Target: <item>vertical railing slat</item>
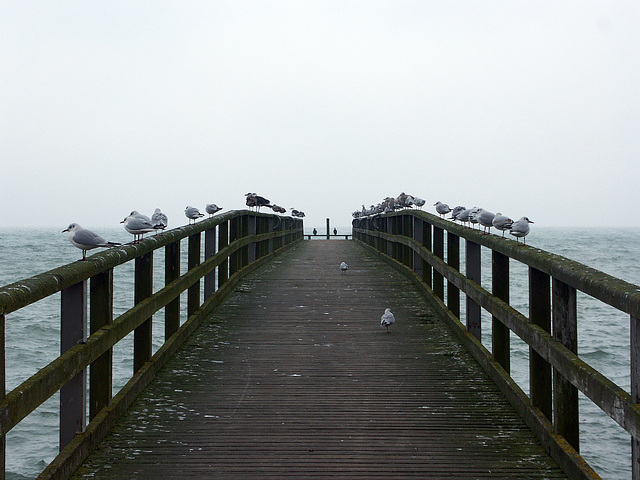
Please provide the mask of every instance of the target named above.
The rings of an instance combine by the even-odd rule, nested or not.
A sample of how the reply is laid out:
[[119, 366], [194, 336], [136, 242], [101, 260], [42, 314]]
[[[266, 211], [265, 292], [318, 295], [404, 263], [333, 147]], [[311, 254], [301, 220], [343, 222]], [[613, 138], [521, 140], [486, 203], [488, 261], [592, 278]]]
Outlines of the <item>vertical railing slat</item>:
[[[205, 243], [204, 252], [205, 260], [215, 255], [216, 251], [216, 228], [212, 227], [205, 231]], [[215, 283], [215, 269], [206, 275], [205, 274], [204, 283], [204, 296], [205, 300], [215, 293], [216, 286]]]
[[[554, 278], [552, 282], [552, 311], [553, 337], [574, 353], [578, 354], [577, 309], [576, 289]], [[575, 387], [558, 372], [554, 370], [553, 375], [554, 425], [556, 432], [564, 437], [573, 447], [576, 451], [580, 452], [579, 431], [578, 389]]]
[[[201, 259], [201, 234], [197, 233], [189, 236], [187, 257], [188, 271], [200, 265]], [[200, 280], [199, 280], [189, 287], [187, 293], [187, 316], [189, 317], [195, 313], [200, 306]]]
[[[135, 259], [135, 282], [134, 303], [137, 304], [152, 295], [153, 267], [152, 251]], [[134, 374], [152, 357], [152, 318], [148, 318], [134, 330], [134, 355], [133, 364]]]
[[[74, 346], [79, 342], [85, 341], [87, 332], [87, 281], [83, 281], [61, 291], [61, 354]], [[61, 451], [78, 433], [83, 431], [86, 425], [86, 368], [60, 389], [60, 441], [59, 446]]]
[[[447, 265], [458, 271], [460, 270], [460, 237], [450, 232], [447, 232]], [[447, 308], [458, 318], [460, 318], [460, 289], [452, 283], [447, 280]]]
[[[510, 329], [495, 317], [492, 317], [492, 353], [495, 361], [497, 361], [508, 374], [510, 374]], [[509, 257], [498, 252], [492, 250], [492, 294], [507, 303], [509, 302]]]
[[[532, 406], [539, 408], [546, 417], [552, 422], [552, 376], [550, 364], [545, 361], [537, 352], [530, 347], [530, 394]], [[551, 313], [550, 280], [549, 275], [529, 266], [529, 309], [530, 321], [551, 333]]]
[[[180, 240], [168, 244], [165, 248], [165, 285], [169, 284], [180, 277]], [[178, 296], [165, 306], [165, 341], [169, 339], [180, 328], [180, 296]]]
[[[466, 244], [466, 277], [479, 285], [481, 284], [481, 250], [480, 245], [467, 239]], [[466, 296], [466, 320], [467, 330], [479, 340], [481, 340], [481, 306], [468, 296]]]
[[[635, 404], [640, 403], [640, 318], [630, 315], [630, 367], [631, 397], [631, 402]], [[640, 438], [635, 436], [631, 436], [632, 456], [632, 480], [640, 480]]]
[[[444, 261], [444, 232], [442, 228], [433, 226], [433, 254]], [[442, 300], [444, 300], [444, 279], [443, 275], [434, 269], [433, 274], [433, 291], [436, 296]]]
[[[218, 240], [219, 250], [221, 250], [229, 245], [229, 222], [225, 221], [218, 226]], [[229, 264], [228, 259], [223, 260], [217, 268], [218, 274], [218, 289], [226, 282], [229, 277]]]
[[[103, 327], [110, 325], [113, 321], [113, 270], [112, 268], [93, 276], [90, 280], [89, 310], [90, 314], [90, 334], [94, 333]], [[101, 410], [109, 405], [112, 395], [112, 363], [113, 351], [111, 347], [91, 364], [89, 379], [89, 420], [93, 419]]]
[[[6, 395], [6, 363], [5, 342], [6, 344], [5, 318], [5, 314], [0, 314], [0, 360], [1, 364], [0, 369], [0, 402], [3, 401]], [[0, 439], [0, 480], [5, 480], [6, 473], [6, 436], [2, 435]]]

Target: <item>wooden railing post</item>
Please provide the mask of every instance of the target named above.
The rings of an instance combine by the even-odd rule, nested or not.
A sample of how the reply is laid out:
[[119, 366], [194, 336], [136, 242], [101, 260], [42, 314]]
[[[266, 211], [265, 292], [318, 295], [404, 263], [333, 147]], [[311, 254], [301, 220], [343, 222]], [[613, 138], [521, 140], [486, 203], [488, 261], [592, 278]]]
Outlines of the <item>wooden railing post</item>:
[[[481, 284], [481, 250], [480, 245], [467, 239], [466, 244], [466, 277], [479, 285]], [[466, 320], [467, 330], [475, 336], [479, 340], [481, 340], [481, 306], [468, 296], [466, 298]]]
[[[417, 217], [409, 217], [412, 218], [414, 223], [413, 228], [413, 239], [420, 244], [424, 244], [424, 232], [423, 225], [425, 222]], [[412, 249], [413, 255], [412, 261], [413, 265], [413, 269], [420, 278], [424, 278], [424, 262], [418, 251], [413, 251]]]
[[[248, 223], [247, 228], [248, 228], [247, 235], [251, 236], [255, 236], [257, 233], [257, 223], [258, 217], [251, 215], [247, 219]], [[257, 260], [258, 255], [257, 254], [258, 244], [254, 242], [248, 245], [248, 253], [247, 264], [250, 264]]]
[[[6, 365], [5, 342], [5, 315], [0, 313], [0, 393], [0, 402], [4, 400], [6, 396]], [[6, 462], [6, 436], [2, 435], [0, 439], [0, 480], [5, 480]]]
[[[180, 277], [180, 242], [179, 240], [165, 246], [165, 285], [169, 284]], [[165, 341], [169, 339], [180, 328], [180, 295], [165, 306]]]
[[[215, 255], [216, 251], [216, 228], [213, 227], [206, 230], [204, 234], [205, 236], [205, 243], [204, 252], [205, 260]], [[215, 269], [204, 276], [204, 298], [205, 300], [215, 293], [216, 288], [215, 281]]]
[[[460, 270], [460, 237], [450, 232], [447, 232], [447, 264], [451, 267], [458, 271]], [[452, 283], [448, 281], [447, 284], [447, 308], [458, 318], [460, 318], [460, 289]]]
[[[189, 236], [188, 245], [187, 264], [189, 270], [200, 265], [201, 259], [201, 234], [197, 233]], [[188, 288], [187, 299], [187, 315], [188, 317], [197, 311], [200, 306], [200, 281], [198, 281]]]
[[[221, 250], [229, 245], [229, 221], [226, 221], [218, 226], [218, 240], [219, 250]], [[226, 282], [229, 277], [229, 264], [228, 259], [224, 259], [220, 264], [217, 269], [218, 273], [218, 289]]]
[[[500, 364], [507, 374], [510, 374], [510, 329], [494, 316], [492, 318], [492, 353], [495, 361]], [[498, 252], [492, 250], [492, 294], [507, 303], [509, 302], [509, 257]]]
[[[444, 261], [444, 230], [441, 228], [433, 226], [433, 254]], [[442, 300], [444, 300], [444, 276], [435, 270], [433, 272], [433, 290], [435, 295]]]
[[[86, 340], [87, 328], [87, 281], [85, 280], [61, 291], [61, 354], [77, 344]], [[86, 425], [86, 370], [85, 369], [60, 389], [60, 440], [59, 447], [61, 451], [78, 433], [83, 431]]]
[[[631, 373], [630, 377], [631, 385], [631, 402], [635, 404], [640, 403], [640, 318], [631, 314], [630, 319], [630, 367]], [[640, 438], [632, 435], [631, 439], [632, 449], [632, 480], [640, 480]]]
[[[232, 243], [240, 237], [240, 232], [239, 217], [234, 217], [229, 222], [229, 242]], [[229, 276], [231, 276], [238, 271], [240, 267], [241, 257], [241, 253], [238, 249], [237, 251], [231, 254], [229, 258]]]
[[[578, 354], [577, 315], [577, 309], [576, 290], [562, 282], [554, 278], [552, 282], [552, 309], [553, 337], [574, 353]], [[553, 373], [554, 409], [553, 419], [556, 432], [564, 437], [573, 447], [576, 451], [580, 452], [579, 428], [578, 389], [575, 387], [558, 372], [554, 369]]]
[[[432, 225], [426, 221], [422, 223], [423, 227], [423, 245], [428, 251], [432, 251]], [[431, 287], [433, 286], [432, 275], [433, 270], [430, 264], [425, 260], [423, 260], [423, 279], [428, 286]]]
[[[530, 346], [530, 394], [532, 406], [538, 408], [552, 422], [552, 381], [551, 366]], [[549, 275], [529, 266], [529, 309], [530, 321], [551, 333], [551, 316], [550, 279]]]
[[[109, 269], [94, 276], [90, 280], [90, 294], [89, 298], [90, 304], [90, 334], [96, 333], [102, 327], [110, 325], [113, 321], [113, 269]], [[112, 395], [112, 349], [109, 349], [91, 364], [89, 379], [89, 420], [93, 419], [101, 410], [109, 405]]]
[[[153, 267], [153, 262], [152, 251], [135, 259], [135, 282], [134, 303], [137, 304], [149, 297], [152, 293]], [[133, 364], [134, 374], [152, 357], [152, 317], [146, 320], [134, 330], [134, 355]]]

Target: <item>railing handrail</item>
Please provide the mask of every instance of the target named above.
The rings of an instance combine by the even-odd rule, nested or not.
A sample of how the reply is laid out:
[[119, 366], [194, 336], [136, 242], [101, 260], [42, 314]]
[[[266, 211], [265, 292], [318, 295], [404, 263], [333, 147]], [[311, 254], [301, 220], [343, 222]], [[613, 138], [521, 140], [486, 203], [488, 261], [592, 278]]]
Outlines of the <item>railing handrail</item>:
[[[535, 268], [557, 279], [570, 286], [626, 313], [640, 317], [640, 286], [625, 281], [574, 260], [527, 245], [520, 244], [497, 235], [487, 235], [478, 230], [471, 229], [420, 210], [406, 210], [401, 212], [396, 212], [384, 215], [390, 217], [409, 214], [426, 220], [434, 226], [483, 246], [491, 249], [520, 262]], [[362, 217], [358, 220], [364, 220], [370, 217]]]
[[[226, 212], [190, 225], [186, 225], [151, 236], [136, 244], [125, 244], [117, 247], [113, 247], [87, 257], [85, 261], [77, 261], [25, 279], [0, 287], [0, 315], [10, 313], [65, 289], [81, 281], [86, 280], [97, 274], [135, 259], [152, 251], [205, 231], [246, 213], [246, 210], [236, 210]], [[252, 212], [255, 217], [272, 217], [275, 215]]]

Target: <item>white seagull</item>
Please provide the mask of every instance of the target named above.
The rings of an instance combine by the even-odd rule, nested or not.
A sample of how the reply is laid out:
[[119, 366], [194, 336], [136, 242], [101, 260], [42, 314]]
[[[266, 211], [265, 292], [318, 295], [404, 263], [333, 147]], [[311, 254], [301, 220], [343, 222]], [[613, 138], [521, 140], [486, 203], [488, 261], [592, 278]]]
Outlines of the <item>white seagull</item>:
[[395, 318], [389, 308], [386, 308], [385, 312], [381, 317], [381, 327], [386, 328], [387, 333], [389, 333], [389, 326], [395, 323]]
[[437, 201], [434, 205], [437, 213], [442, 217], [448, 213], [451, 212], [451, 208], [448, 205], [443, 203], [439, 201]]
[[168, 218], [166, 214], [162, 213], [160, 209], [156, 208], [151, 218], [151, 222], [155, 230], [163, 230], [167, 227], [168, 223]]
[[211, 217], [212, 216], [219, 211], [222, 210], [222, 207], [219, 207], [215, 204], [208, 204], [205, 206], [205, 210], [210, 216]]
[[518, 238], [523, 238], [523, 243], [526, 244], [526, 236], [530, 231], [529, 223], [535, 223], [527, 217], [521, 217], [518, 221], [514, 222], [511, 227], [510, 234], [515, 236], [518, 243]]
[[512, 219], [508, 217], [503, 215], [499, 211], [493, 219], [492, 224], [495, 228], [503, 232], [502, 235], [504, 238], [504, 233], [506, 230], [510, 230], [513, 223]]
[[99, 247], [107, 247], [119, 246], [119, 243], [111, 242], [107, 241], [97, 234], [89, 230], [85, 229], [76, 223], [72, 223], [64, 230], [62, 232], [68, 232], [68, 238], [72, 245], [82, 250], [83, 256], [82, 260], [86, 260], [86, 251], [92, 249]]
[[482, 209], [477, 213], [476, 218], [479, 224], [483, 226], [484, 233], [490, 233], [490, 229], [493, 225], [493, 221], [496, 215], [491, 212]]
[[342, 274], [346, 274], [347, 271], [349, 267], [348, 267], [347, 263], [343, 261], [340, 265], [340, 269]]
[[134, 240], [133, 243], [137, 243], [142, 240], [144, 234], [154, 231], [155, 229], [153, 224], [149, 218], [143, 215], [138, 214], [134, 211], [122, 221], [119, 223], [123, 223], [125, 230], [134, 236]]
[[189, 220], [189, 224], [191, 224], [193, 219], [193, 223], [195, 223], [197, 219], [202, 217], [205, 215], [201, 213], [200, 213], [198, 209], [195, 207], [187, 206], [185, 210], [185, 215]]

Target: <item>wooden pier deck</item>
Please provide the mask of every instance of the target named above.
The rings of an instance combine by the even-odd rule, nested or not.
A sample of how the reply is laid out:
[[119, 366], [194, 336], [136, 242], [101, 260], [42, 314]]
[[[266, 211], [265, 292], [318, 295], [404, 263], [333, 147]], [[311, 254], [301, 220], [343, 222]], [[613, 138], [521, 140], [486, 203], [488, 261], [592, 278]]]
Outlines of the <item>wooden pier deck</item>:
[[[410, 478], [565, 478], [561, 470], [544, 452], [538, 441], [479, 367], [405, 278], [353, 241], [322, 241], [302, 242], [254, 274], [233, 292], [161, 373], [73, 478], [79, 479], [208, 478], [224, 479], [315, 478], [373, 479]], [[387, 335], [379, 326], [380, 316], [387, 306], [393, 310], [398, 322]], [[339, 263], [345, 260], [351, 267], [346, 275], [340, 274]]]

